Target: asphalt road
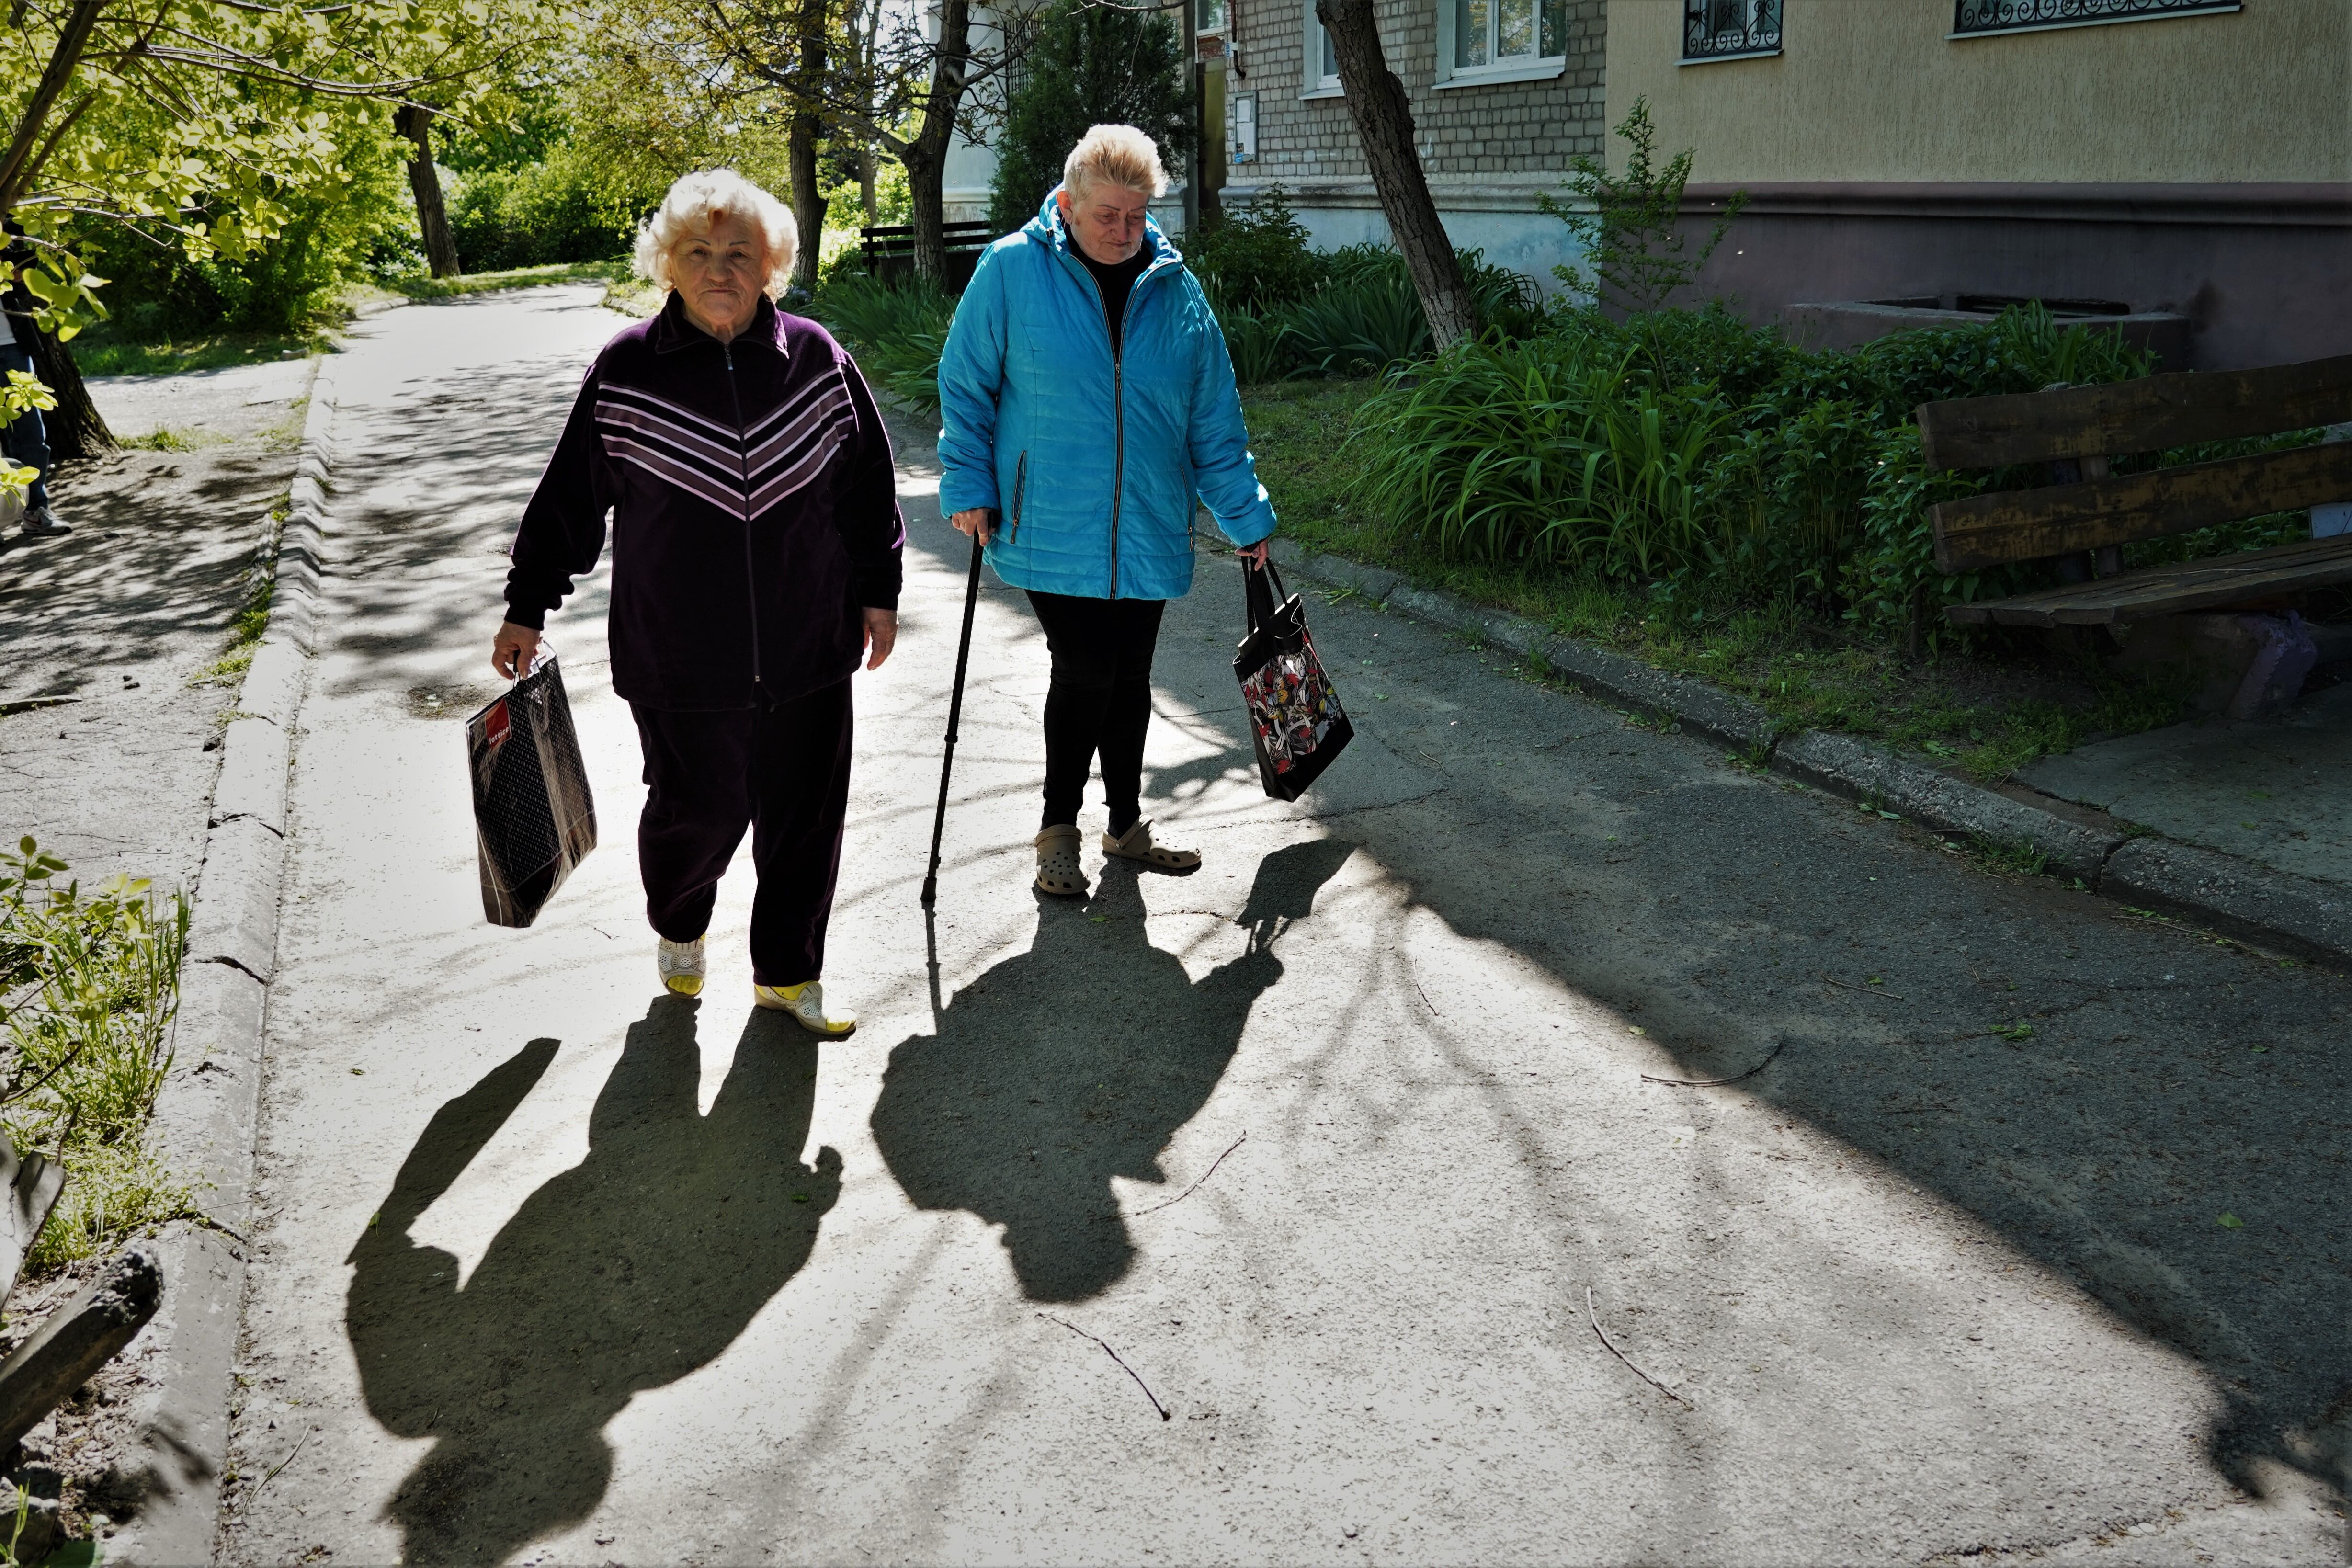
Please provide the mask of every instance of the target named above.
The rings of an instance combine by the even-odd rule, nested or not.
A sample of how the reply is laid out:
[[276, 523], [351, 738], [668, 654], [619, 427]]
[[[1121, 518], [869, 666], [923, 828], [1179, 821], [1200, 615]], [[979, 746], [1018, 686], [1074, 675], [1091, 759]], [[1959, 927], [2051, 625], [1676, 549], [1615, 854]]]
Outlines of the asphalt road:
[[[1361, 732], [1320, 797], [1291, 808], [1257, 790], [1228, 662], [1241, 619], [1236, 569], [1211, 554], [1163, 635], [1146, 808], [1207, 862], [1189, 879], [1106, 869], [1084, 905], [1030, 890], [1045, 650], [1020, 597], [992, 584], [982, 602], [936, 929], [917, 908], [964, 567], [919, 442], [901, 452], [913, 537], [899, 651], [858, 685], [858, 767], [826, 984], [864, 1026], [822, 1048], [749, 1005], [747, 865], [722, 889], [711, 989], [698, 1005], [660, 998], [633, 866], [635, 737], [604, 681], [603, 573], [552, 625], [591, 763], [605, 841], [529, 932], [480, 921], [459, 718], [485, 697], [504, 544], [593, 347], [621, 325], [587, 289], [553, 289], [404, 309], [364, 323], [342, 363], [327, 639], [297, 753], [289, 895], [270, 1013], [258, 1223], [224, 1554], [228, 1561], [823, 1562], [1904, 1562], [2016, 1554], [2105, 1563], [2328, 1562], [2338, 1550], [2352, 1395], [2347, 982], [2137, 919], [2050, 882], [1999, 877], [1917, 834], [1516, 676], [1502, 661], [1370, 605], [1314, 602], [1314, 626]], [[1654, 1083], [1738, 1074], [1786, 1042], [1769, 1067], [1729, 1089]]]

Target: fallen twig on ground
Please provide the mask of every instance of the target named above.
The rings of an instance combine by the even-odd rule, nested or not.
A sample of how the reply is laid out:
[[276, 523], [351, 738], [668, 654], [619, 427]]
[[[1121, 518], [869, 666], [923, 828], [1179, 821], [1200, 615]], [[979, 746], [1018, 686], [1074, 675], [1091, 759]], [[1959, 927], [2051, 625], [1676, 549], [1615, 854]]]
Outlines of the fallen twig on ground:
[[1857, 984], [1841, 980], [1823, 972], [1820, 978], [1830, 984], [1864, 994], [1900, 1000], [1906, 1000], [1902, 995], [1885, 990], [1882, 987]]
[[1229, 1155], [1246, 1140], [1245, 1130], [1211, 1164], [1197, 1180], [1178, 1195], [1128, 1215], [1122, 1211], [1116, 1211], [1101, 1217], [1107, 1221], [1118, 1220], [1123, 1217], [1136, 1217], [1156, 1212], [1181, 1202], [1201, 1187]]
[[1765, 1058], [1742, 1073], [1729, 1078], [1704, 1080], [1695, 1080], [1664, 1078], [1645, 1074], [1641, 1075], [1642, 1080], [1675, 1087], [1717, 1087], [1738, 1083], [1759, 1073], [1771, 1064], [1785, 1049], [1788, 1042], [1785, 1038], [1777, 1043]]
[[1443, 1016], [1428, 996], [1425, 991], [1417, 980], [1414, 982], [1416, 990], [1433, 1016]]
[[308, 1439], [318, 1428], [314, 1426], [305, 1430], [291, 1451], [258, 1482], [246, 1500], [247, 1507], [258, 1496], [261, 1490], [298, 1456], [307, 1443]]
[[1062, 1326], [1098, 1345], [1136, 1384], [1144, 1392], [1163, 1422], [1172, 1419], [1172, 1412], [1161, 1404], [1140, 1377], [1108, 1342], [1066, 1321], [1040, 1311], [1037, 1316]]
[[1695, 1410], [1696, 1406], [1685, 1397], [1640, 1368], [1612, 1342], [1599, 1324], [1593, 1305], [1591, 1288], [1587, 1286], [1588, 1320], [1593, 1331], [1606, 1348], [1639, 1376], [1667, 1396]]

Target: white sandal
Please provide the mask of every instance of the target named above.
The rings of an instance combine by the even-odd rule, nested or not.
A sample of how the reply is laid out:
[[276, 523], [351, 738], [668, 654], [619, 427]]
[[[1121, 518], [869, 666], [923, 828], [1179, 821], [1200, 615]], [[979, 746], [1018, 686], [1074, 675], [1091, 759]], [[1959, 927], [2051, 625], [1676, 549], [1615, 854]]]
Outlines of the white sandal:
[[1105, 854], [1136, 860], [1157, 868], [1173, 871], [1188, 871], [1200, 867], [1202, 859], [1197, 851], [1164, 847], [1152, 842], [1150, 819], [1140, 819], [1122, 837], [1115, 838], [1106, 831], [1102, 837], [1102, 847]]
[[1036, 835], [1037, 869], [1034, 886], [1042, 892], [1057, 896], [1085, 896], [1089, 889], [1080, 861], [1081, 832], [1073, 825], [1048, 826]]

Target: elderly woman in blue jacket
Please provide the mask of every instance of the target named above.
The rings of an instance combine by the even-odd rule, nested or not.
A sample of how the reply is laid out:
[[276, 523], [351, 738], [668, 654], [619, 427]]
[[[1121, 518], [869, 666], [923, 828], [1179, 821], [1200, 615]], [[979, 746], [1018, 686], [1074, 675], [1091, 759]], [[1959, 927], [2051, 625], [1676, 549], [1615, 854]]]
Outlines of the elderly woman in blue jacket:
[[940, 507], [961, 531], [979, 536], [999, 577], [1026, 592], [1047, 639], [1052, 670], [1044, 721], [1046, 760], [1035, 886], [1050, 894], [1085, 894], [1077, 821], [1087, 777], [1098, 756], [1108, 817], [1103, 852], [1172, 871], [1198, 867], [1199, 854], [1157, 843], [1139, 802], [1153, 654], [1165, 602], [1190, 590], [1195, 496], [1244, 555], [1262, 565], [1276, 514], [1255, 476], [1226, 344], [1202, 289], [1145, 209], [1168, 185], [1154, 143], [1133, 126], [1094, 126], [1065, 160], [1064, 180], [1028, 225], [989, 247], [958, 308], [941, 363]]

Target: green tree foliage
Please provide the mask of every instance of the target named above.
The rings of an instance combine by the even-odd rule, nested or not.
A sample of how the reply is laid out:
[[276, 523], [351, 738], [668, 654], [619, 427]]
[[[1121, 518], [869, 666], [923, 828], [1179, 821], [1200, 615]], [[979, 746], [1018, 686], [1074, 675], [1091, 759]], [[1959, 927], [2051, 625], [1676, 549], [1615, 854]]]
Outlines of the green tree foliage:
[[1747, 202], [1744, 191], [1728, 202], [1695, 257], [1685, 254], [1688, 239], [1681, 226], [1681, 205], [1696, 153], [1686, 148], [1660, 167], [1656, 163], [1655, 132], [1645, 98], [1637, 98], [1626, 118], [1613, 131], [1628, 146], [1623, 174], [1612, 174], [1604, 163], [1581, 154], [1573, 161], [1570, 185], [1578, 205], [1563, 205], [1547, 195], [1538, 197], [1541, 209], [1564, 220], [1586, 257], [1586, 268], [1562, 264], [1554, 274], [1574, 292], [1598, 306], [1630, 311], [1655, 311], [1693, 282]]
[[[544, 50], [566, 24], [555, 0], [363, 0], [273, 7], [243, 0], [73, 0], [62, 5], [14, 7], [0, 35], [0, 92], [9, 128], [0, 160], [0, 211], [24, 224], [41, 258], [26, 284], [42, 308], [42, 324], [67, 337], [98, 313], [96, 278], [73, 244], [105, 227], [177, 246], [191, 262], [245, 260], [299, 220], [301, 197], [334, 197], [352, 181], [344, 162], [393, 105], [429, 96], [439, 111], [458, 119], [499, 118], [503, 80], [517, 62]], [[372, 120], [348, 112], [373, 104]]]
[[1091, 125], [1129, 123], [1152, 137], [1167, 167], [1181, 167], [1191, 148], [1182, 44], [1176, 25], [1165, 15], [1081, 1], [1040, 12], [1034, 41], [1024, 55], [998, 140], [989, 219], [1008, 233], [1034, 217], [1043, 199], [1060, 181], [1063, 160]]

